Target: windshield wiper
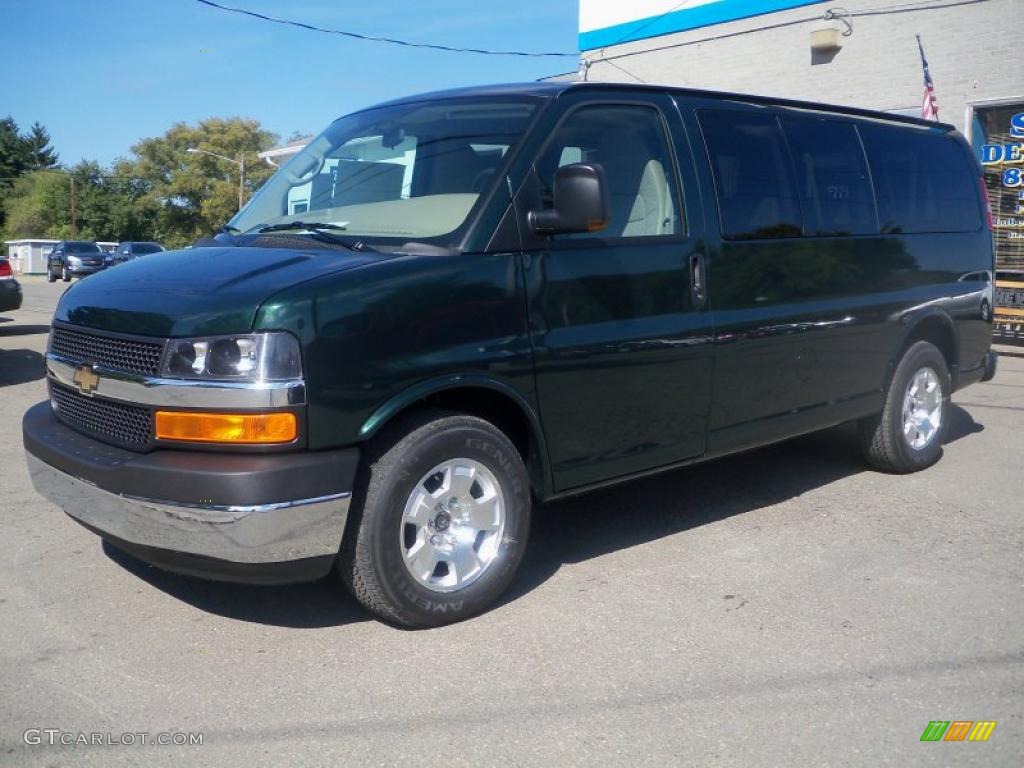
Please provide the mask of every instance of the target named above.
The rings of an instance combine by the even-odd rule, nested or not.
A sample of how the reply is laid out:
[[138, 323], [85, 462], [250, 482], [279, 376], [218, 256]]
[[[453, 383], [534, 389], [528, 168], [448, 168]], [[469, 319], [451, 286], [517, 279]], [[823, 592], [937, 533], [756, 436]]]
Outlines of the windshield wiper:
[[304, 230], [311, 234], [314, 238], [322, 242], [339, 245], [354, 251], [362, 251], [369, 250], [362, 241], [351, 242], [346, 239], [333, 235], [332, 232], [347, 230], [347, 225], [300, 221], [296, 220], [262, 227], [256, 231], [260, 234], [279, 232], [287, 230]]
[[297, 220], [293, 221], [275, 224], [262, 227], [256, 231], [259, 233], [264, 233], [297, 229], [303, 229], [314, 232], [321, 230], [346, 230], [348, 226], [329, 223], [313, 222], [308, 222]]

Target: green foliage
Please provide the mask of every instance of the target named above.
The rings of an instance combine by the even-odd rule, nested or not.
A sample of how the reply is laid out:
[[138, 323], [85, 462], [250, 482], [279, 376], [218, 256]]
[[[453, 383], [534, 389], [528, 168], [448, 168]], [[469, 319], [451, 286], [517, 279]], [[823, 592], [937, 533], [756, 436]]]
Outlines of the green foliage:
[[57, 167], [59, 156], [50, 145], [51, 139], [45, 128], [39, 122], [34, 122], [28, 134], [22, 137], [28, 168], [34, 170]]
[[274, 145], [277, 139], [275, 135], [261, 129], [257, 120], [236, 118], [227, 119], [211, 118], [194, 127], [178, 122], [161, 137], [145, 139], [131, 149], [136, 157], [132, 174], [148, 186], [147, 199], [158, 206], [159, 214], [155, 223], [156, 237], [170, 247], [178, 247], [217, 230], [238, 210], [239, 167], [236, 163], [203, 154], [187, 153], [191, 147], [240, 161], [244, 158], [246, 169], [245, 201], [272, 173], [273, 169], [258, 159], [257, 153]]
[[43, 172], [30, 172], [17, 179], [3, 201], [6, 215], [5, 228], [7, 238], [48, 237], [58, 239], [70, 236], [69, 180], [61, 175]]
[[[0, 205], [7, 221], [0, 220], [6, 237], [83, 238], [101, 240], [156, 240], [171, 248], [180, 247], [218, 230], [238, 210], [239, 167], [236, 163], [185, 150], [196, 148], [246, 162], [245, 200], [273, 173], [273, 168], [259, 160], [257, 153], [274, 145], [278, 137], [262, 129], [256, 120], [240, 118], [211, 118], [193, 126], [177, 122], [163, 136], [144, 139], [132, 148], [132, 157], [118, 159], [107, 170], [88, 160], [68, 169], [55, 169], [57, 158], [45, 129], [36, 123], [27, 136], [21, 136], [13, 119], [0, 120], [0, 176], [14, 176], [5, 193], [0, 185]], [[74, 180], [77, 232], [72, 232], [70, 180]]]
[[12, 117], [8, 116], [0, 121], [0, 189], [12, 186], [15, 180], [29, 168], [30, 162], [30, 154], [29, 147], [24, 138], [20, 135], [18, 125]]

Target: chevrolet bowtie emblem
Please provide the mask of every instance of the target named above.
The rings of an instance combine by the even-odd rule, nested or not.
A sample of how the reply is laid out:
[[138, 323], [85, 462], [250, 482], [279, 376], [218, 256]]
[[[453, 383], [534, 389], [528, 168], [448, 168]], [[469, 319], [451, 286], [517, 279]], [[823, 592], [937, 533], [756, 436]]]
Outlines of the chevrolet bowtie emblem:
[[90, 394], [96, 389], [100, 380], [100, 375], [94, 371], [92, 365], [80, 365], [75, 370], [73, 377], [73, 382], [78, 385], [80, 389], [83, 393]]

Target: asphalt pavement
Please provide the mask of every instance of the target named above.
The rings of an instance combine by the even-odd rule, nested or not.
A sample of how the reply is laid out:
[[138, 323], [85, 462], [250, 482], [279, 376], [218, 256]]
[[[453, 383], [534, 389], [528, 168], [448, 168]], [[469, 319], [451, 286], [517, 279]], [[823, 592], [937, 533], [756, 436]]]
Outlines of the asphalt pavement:
[[[528, 558], [510, 594], [490, 613], [457, 625], [428, 631], [403, 631], [375, 621], [332, 581], [279, 588], [218, 584], [162, 573], [106, 546], [36, 494], [28, 480], [20, 437], [21, 414], [46, 396], [41, 365], [50, 314], [64, 285], [26, 278], [24, 308], [0, 319], [0, 766], [45, 766], [467, 765], [1020, 766], [1024, 745], [1024, 357], [1003, 355], [996, 380], [956, 393], [951, 437], [937, 466], [913, 476], [893, 477], [865, 469], [848, 426], [537, 509]], [[997, 721], [988, 742], [921, 742], [922, 732], [931, 721]], [[160, 734], [203, 739], [201, 745], [153, 745]]]

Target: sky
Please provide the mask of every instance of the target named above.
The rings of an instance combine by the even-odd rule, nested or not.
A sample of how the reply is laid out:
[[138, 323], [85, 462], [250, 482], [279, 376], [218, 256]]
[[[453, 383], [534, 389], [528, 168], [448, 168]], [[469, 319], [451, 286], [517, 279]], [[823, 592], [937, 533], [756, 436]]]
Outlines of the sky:
[[[252, 117], [285, 140], [294, 132], [318, 133], [334, 119], [353, 110], [402, 95], [463, 85], [524, 81], [576, 69], [575, 58], [528, 59], [420, 50], [355, 40], [283, 26], [208, 7], [193, 0], [0, 0], [5, 65], [0, 66], [0, 117], [12, 115], [24, 132], [35, 120], [45, 125], [64, 166], [86, 159], [106, 165], [119, 156], [129, 156], [132, 145], [142, 138], [161, 135], [176, 121], [192, 124], [209, 117]], [[222, 4], [326, 27], [418, 41], [479, 48], [575, 52], [577, 44], [577, 0], [279, 0], [217, 0]]]

